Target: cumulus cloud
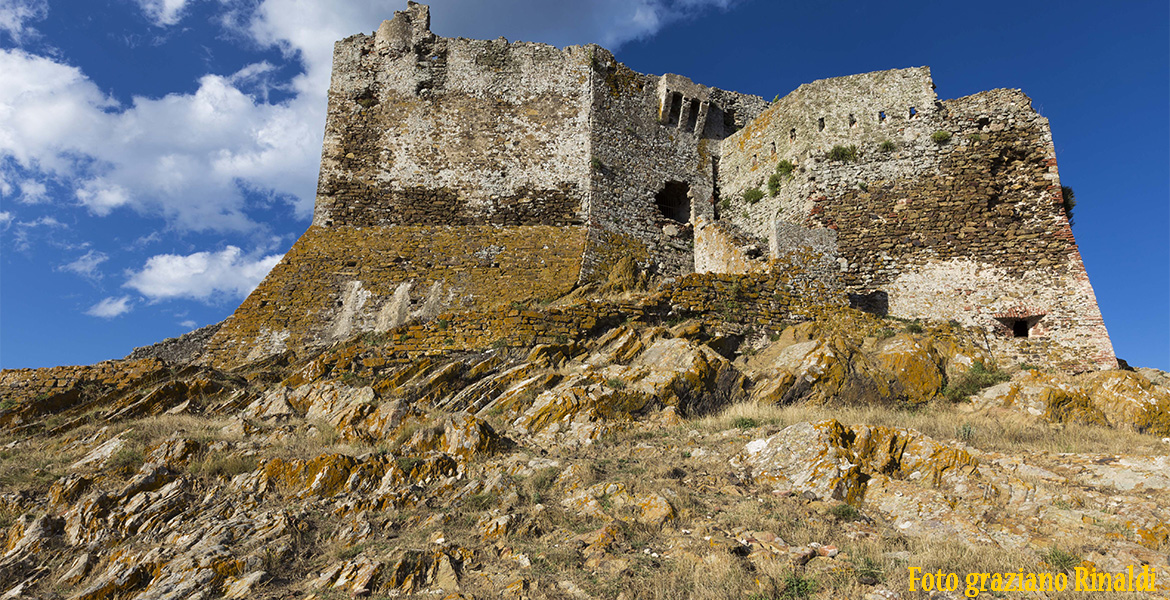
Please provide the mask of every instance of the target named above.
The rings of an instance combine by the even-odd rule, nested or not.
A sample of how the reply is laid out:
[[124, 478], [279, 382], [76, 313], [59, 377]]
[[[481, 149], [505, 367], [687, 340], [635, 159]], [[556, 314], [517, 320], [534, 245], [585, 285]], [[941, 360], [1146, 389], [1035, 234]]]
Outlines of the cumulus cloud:
[[149, 19], [157, 26], [163, 27], [173, 25], [180, 21], [188, 0], [136, 0], [137, 3]]
[[45, 18], [48, 12], [47, 0], [0, 0], [0, 32], [7, 33], [18, 45], [26, 39], [37, 35], [36, 30], [28, 26], [28, 22]]
[[108, 297], [99, 302], [88, 309], [85, 314], [92, 316], [110, 319], [119, 316], [128, 312], [132, 309], [132, 304], [129, 296], [115, 297]]
[[199, 300], [205, 302], [224, 297], [237, 299], [245, 296], [253, 290], [270, 270], [280, 261], [283, 255], [271, 255], [259, 257], [246, 256], [238, 247], [229, 246], [218, 252], [199, 252], [184, 256], [169, 254], [157, 255], [148, 259], [143, 269], [132, 273], [125, 286], [141, 293], [153, 302], [167, 299], [182, 298]]
[[123, 207], [162, 217], [179, 230], [246, 231], [257, 226], [245, 213], [245, 189], [261, 190], [289, 200], [302, 218], [311, 214], [323, 118], [314, 118], [307, 102], [295, 99], [281, 104], [266, 104], [242, 92], [228, 77], [205, 75], [194, 94], [173, 94], [157, 99], [136, 97], [128, 108], [116, 105], [75, 67], [17, 50], [0, 50], [0, 72], [5, 73], [6, 84], [0, 87], [0, 158], [9, 158], [26, 171], [39, 171], [72, 182], [76, 201], [101, 217]]
[[14, 218], [10, 212], [4, 211], [0, 211], [0, 230], [6, 230], [12, 222]]
[[75, 260], [60, 267], [60, 270], [68, 271], [89, 279], [100, 279], [102, 275], [98, 268], [102, 263], [108, 260], [108, 255], [99, 251], [90, 250], [85, 254]]

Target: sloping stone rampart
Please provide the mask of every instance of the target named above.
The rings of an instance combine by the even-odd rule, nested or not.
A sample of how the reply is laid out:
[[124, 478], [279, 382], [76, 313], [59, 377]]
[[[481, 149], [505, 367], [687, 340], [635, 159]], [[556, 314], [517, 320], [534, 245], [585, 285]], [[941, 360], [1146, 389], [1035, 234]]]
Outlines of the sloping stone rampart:
[[[476, 227], [421, 226], [310, 228], [210, 341], [206, 353], [211, 364], [224, 367], [289, 349], [294, 350], [327, 343], [363, 331], [385, 330], [400, 324], [401, 314], [433, 316], [451, 310], [495, 307], [530, 298], [553, 298], [570, 291], [577, 281], [585, 237], [584, 228], [542, 226], [498, 227], [485, 225]], [[395, 305], [395, 298], [406, 294], [405, 304]]]

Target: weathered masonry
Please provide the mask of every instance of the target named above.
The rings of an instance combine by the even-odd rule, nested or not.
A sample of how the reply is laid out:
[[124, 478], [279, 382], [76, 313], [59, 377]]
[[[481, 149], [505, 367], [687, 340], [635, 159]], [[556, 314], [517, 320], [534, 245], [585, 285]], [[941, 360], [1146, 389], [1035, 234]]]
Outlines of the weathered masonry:
[[[938, 102], [928, 67], [878, 72], [823, 80], [804, 85], [777, 102], [723, 143], [719, 188], [730, 201], [726, 217], [738, 227], [764, 237], [774, 222], [789, 222], [837, 230], [843, 282], [858, 306], [899, 317], [942, 319], [985, 328], [996, 353], [1021, 362], [1062, 365], [1073, 370], [1116, 367], [1116, 359], [1063, 206], [1056, 156], [1048, 121], [1033, 110], [1030, 99], [1018, 90], [995, 90], [953, 100]], [[754, 204], [743, 201], [743, 191], [759, 187], [765, 196]]]
[[947, 319], [985, 328], [997, 353], [1022, 361], [1053, 361], [1076, 370], [1117, 365], [1062, 205], [1050, 130], [1020, 91], [999, 90], [939, 103], [927, 68], [894, 70], [812, 82], [771, 104], [753, 96], [702, 86], [682, 76], [636, 74], [599, 46], [557, 48], [543, 44], [436, 37], [429, 29], [429, 8], [410, 3], [371, 35], [356, 35], [336, 43], [314, 222], [281, 262], [207, 344], [212, 362], [227, 364], [324, 343], [366, 330], [386, 331], [411, 319], [453, 310], [497, 308], [518, 300], [556, 298], [580, 284], [604, 278], [620, 259], [629, 255], [644, 269], [668, 276], [698, 272], [745, 273], [768, 269], [768, 259], [813, 246], [821, 258], [809, 272], [844, 287], [858, 307], [901, 317]]

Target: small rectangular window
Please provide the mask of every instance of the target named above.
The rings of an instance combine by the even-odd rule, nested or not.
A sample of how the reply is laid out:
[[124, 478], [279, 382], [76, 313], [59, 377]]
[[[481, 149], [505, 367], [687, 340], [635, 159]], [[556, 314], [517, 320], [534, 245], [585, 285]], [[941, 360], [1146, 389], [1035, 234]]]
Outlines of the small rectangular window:
[[912, 118], [916, 116], [917, 112], [915, 107], [910, 107], [909, 110], [909, 117]]
[[795, 141], [796, 137], [796, 130], [797, 129], [793, 128], [790, 131], [789, 138], [790, 136], [790, 141]]
[[818, 119], [818, 131], [823, 131], [825, 128], [825, 120], [823, 117]]
[[878, 115], [879, 117], [879, 121], [883, 123], [886, 118], [886, 113], [883, 111], [879, 111]]

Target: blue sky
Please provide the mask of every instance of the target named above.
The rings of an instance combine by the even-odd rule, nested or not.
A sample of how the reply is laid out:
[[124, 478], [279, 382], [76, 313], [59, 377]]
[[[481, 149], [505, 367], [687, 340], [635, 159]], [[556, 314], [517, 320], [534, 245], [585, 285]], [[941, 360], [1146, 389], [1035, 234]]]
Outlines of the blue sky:
[[[308, 225], [316, 182], [333, 40], [368, 31], [406, 6], [403, 0], [0, 0], [0, 366], [7, 368], [94, 363], [226, 317]], [[439, 35], [538, 41], [560, 45], [600, 42], [636, 71], [676, 72], [705, 84], [773, 98], [814, 79], [892, 68], [931, 65], [940, 98], [952, 98], [999, 87], [1022, 88], [1052, 125], [1062, 180], [1078, 194], [1074, 230], [1117, 353], [1134, 365], [1170, 369], [1170, 9], [1166, 2], [1077, 2], [881, 3], [832, 0], [798, 3], [757, 0], [593, 0], [569, 3], [543, 0], [433, 0], [432, 29]]]

